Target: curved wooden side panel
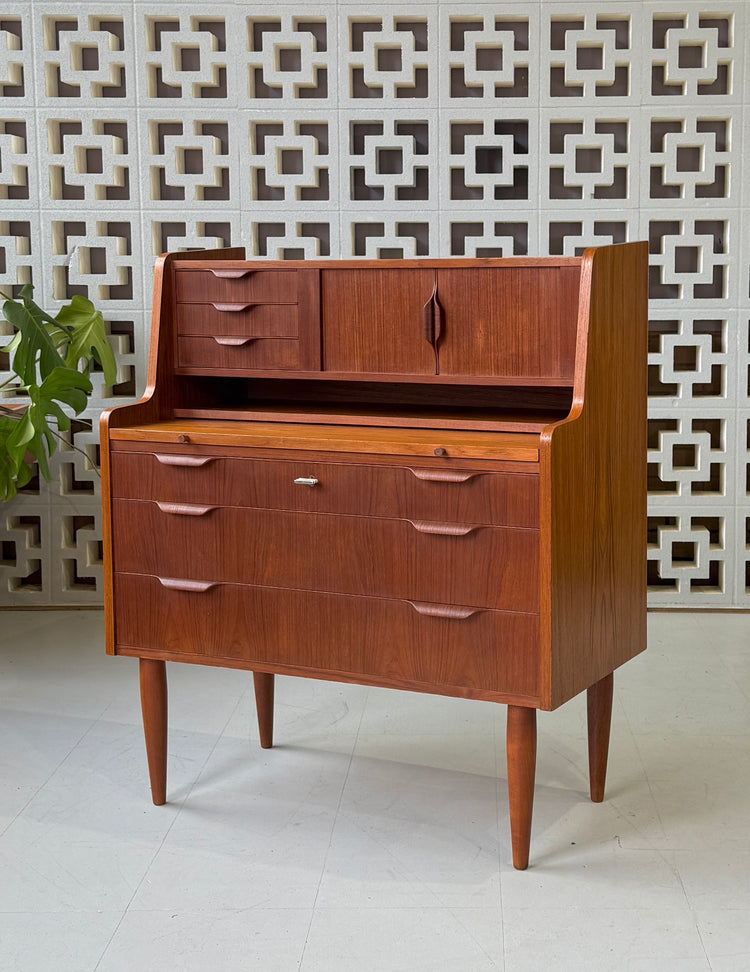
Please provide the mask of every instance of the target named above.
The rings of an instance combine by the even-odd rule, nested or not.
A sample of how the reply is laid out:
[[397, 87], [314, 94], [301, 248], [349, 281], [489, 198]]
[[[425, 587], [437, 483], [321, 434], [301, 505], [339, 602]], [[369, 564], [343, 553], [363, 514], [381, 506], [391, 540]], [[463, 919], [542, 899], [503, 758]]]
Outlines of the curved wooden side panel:
[[540, 456], [541, 496], [540, 523], [542, 539], [541, 618], [542, 658], [541, 687], [544, 708], [554, 708], [595, 683], [646, 647], [646, 487], [647, 243], [633, 243], [586, 251], [583, 257], [573, 406], [569, 418], [548, 428], [542, 435]]

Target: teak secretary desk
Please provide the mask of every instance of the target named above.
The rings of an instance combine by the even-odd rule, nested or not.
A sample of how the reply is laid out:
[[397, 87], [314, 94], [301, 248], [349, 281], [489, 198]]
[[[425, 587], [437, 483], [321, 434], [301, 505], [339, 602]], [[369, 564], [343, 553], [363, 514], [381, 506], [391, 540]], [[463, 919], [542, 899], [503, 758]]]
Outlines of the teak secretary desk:
[[581, 257], [363, 261], [245, 261], [243, 249], [167, 254], [156, 265], [148, 387], [141, 401], [105, 412], [101, 420], [105, 535], [107, 652], [140, 658], [141, 700], [153, 802], [166, 800], [167, 660], [241, 668], [253, 671], [262, 746], [271, 747], [275, 674], [301, 675], [507, 703], [507, 765], [513, 864], [527, 867], [534, 787], [537, 709], [553, 709], [587, 689], [591, 799], [603, 800], [614, 670], [645, 647], [646, 537], [646, 243], [587, 249]]

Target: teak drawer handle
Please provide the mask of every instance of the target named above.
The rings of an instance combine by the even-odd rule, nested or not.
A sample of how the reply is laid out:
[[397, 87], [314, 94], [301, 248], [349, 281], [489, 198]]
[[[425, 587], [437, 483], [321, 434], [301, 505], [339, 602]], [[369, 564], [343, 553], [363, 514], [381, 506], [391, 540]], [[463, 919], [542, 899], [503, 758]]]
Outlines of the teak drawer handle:
[[222, 279], [240, 279], [250, 275], [256, 271], [249, 269], [219, 270], [215, 269], [209, 269], [209, 272], [217, 278]]
[[254, 306], [251, 302], [238, 303], [232, 302], [233, 303], [211, 302], [214, 309], [221, 312], [230, 313], [238, 313]]
[[203, 516], [217, 508], [211, 505], [201, 505], [191, 504], [171, 503], [156, 501], [156, 504], [161, 512], [173, 515]]
[[479, 608], [463, 607], [422, 602], [408, 601], [412, 608], [420, 615], [434, 617], [456, 620], [462, 620], [467, 619], [475, 614], [482, 613], [483, 609]]
[[189, 456], [165, 454], [154, 454], [157, 461], [162, 464], [166, 465], [182, 467], [201, 467], [214, 461], [216, 457], [210, 456]]
[[441, 483], [454, 483], [458, 484], [466, 482], [482, 474], [482, 473], [470, 471], [457, 471], [425, 469], [416, 469], [407, 467], [412, 474], [421, 481]]
[[157, 578], [161, 585], [170, 590], [198, 593], [204, 593], [216, 586], [215, 582], [173, 578], [167, 578], [159, 576]]
[[248, 344], [258, 339], [250, 336], [236, 337], [211, 335], [213, 339], [218, 345], [230, 347], [240, 347]]
[[406, 520], [410, 525], [420, 533], [445, 536], [465, 536], [480, 528], [480, 525], [445, 523], [437, 523], [429, 521], [417, 520]]

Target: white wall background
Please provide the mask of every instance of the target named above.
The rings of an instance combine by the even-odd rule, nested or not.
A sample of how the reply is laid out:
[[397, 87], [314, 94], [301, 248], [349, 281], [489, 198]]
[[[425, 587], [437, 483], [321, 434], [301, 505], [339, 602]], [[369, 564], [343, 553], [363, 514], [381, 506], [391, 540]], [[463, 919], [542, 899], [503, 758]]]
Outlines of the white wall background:
[[245, 244], [249, 253], [271, 257], [330, 256], [574, 254], [586, 245], [647, 238], [651, 246], [650, 557], [651, 604], [699, 607], [748, 606], [750, 229], [744, 216], [750, 201], [750, 102], [747, 77], [749, 5], [745, 2], [519, 2], [348, 3], [80, 2], [73, 4], [30, 2], [0, 6], [0, 290], [34, 282], [37, 297], [53, 309], [76, 292], [93, 298], [108, 320], [121, 367], [118, 386], [96, 386], [87, 424], [76, 430], [73, 449], [58, 454], [51, 486], [35, 484], [0, 509], [0, 605], [99, 604], [101, 575], [95, 424], [102, 407], [130, 398], [144, 386], [153, 257], [166, 249]]

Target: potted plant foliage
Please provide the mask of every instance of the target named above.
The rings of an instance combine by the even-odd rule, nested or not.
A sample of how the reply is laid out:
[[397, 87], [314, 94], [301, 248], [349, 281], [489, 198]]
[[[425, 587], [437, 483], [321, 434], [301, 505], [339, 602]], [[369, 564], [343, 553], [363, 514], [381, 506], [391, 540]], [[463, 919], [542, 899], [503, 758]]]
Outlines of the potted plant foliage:
[[1, 350], [10, 354], [10, 375], [0, 385], [0, 428], [0, 500], [8, 500], [31, 479], [35, 462], [42, 476], [49, 482], [50, 476], [48, 460], [55, 450], [57, 441], [71, 426], [71, 413], [78, 415], [85, 409], [92, 385], [89, 375], [93, 362], [98, 363], [108, 384], [116, 381], [115, 359], [107, 338], [102, 315], [87, 298], [77, 295], [53, 317], [37, 305], [32, 298], [33, 287], [27, 283], [16, 298], [0, 292], [3, 301], [2, 314], [13, 330], [11, 342]]

